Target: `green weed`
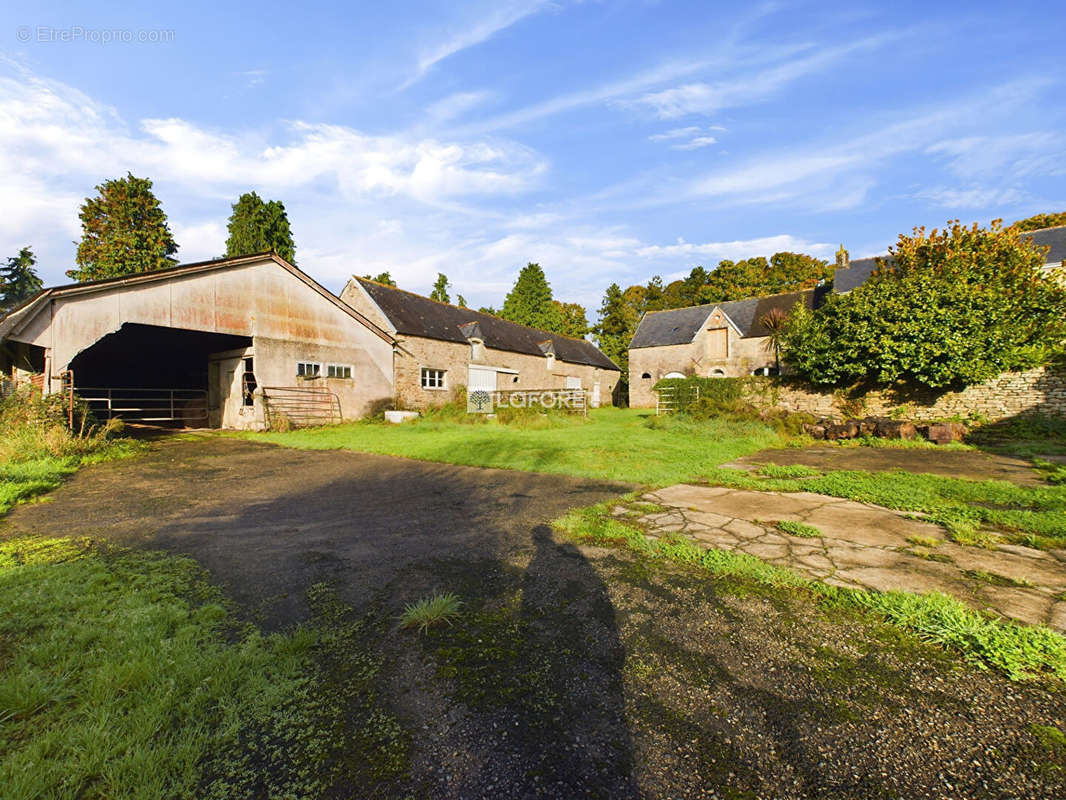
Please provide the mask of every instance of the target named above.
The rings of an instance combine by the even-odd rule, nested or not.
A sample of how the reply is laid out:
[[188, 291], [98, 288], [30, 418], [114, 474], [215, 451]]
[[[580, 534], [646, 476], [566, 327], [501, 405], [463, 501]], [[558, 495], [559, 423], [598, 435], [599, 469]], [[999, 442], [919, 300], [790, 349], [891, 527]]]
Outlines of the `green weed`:
[[400, 618], [401, 627], [407, 629], [415, 629], [422, 633], [426, 632], [432, 627], [444, 624], [451, 625], [454, 620], [459, 617], [463, 604], [457, 595], [450, 593], [443, 593], [424, 598], [412, 604], [406, 606]]
[[776, 527], [781, 531], [789, 535], [806, 538], [819, 538], [823, 536], [822, 532], [816, 527], [805, 523], [787, 520], [781, 520], [776, 523]]

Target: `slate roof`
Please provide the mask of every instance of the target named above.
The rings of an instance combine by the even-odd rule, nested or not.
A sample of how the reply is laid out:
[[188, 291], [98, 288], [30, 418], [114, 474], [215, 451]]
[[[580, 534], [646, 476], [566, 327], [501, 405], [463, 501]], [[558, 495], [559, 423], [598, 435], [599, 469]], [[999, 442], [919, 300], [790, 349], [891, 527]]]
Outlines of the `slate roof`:
[[565, 362], [587, 365], [620, 372], [619, 367], [590, 342], [520, 325], [488, 314], [435, 301], [417, 294], [357, 277], [355, 279], [380, 309], [398, 334], [466, 344], [468, 337], [463, 333], [473, 331], [475, 322], [485, 346], [495, 349], [544, 357], [547, 343], [550, 342], [558, 359]]
[[660, 311], [649, 312], [644, 315], [630, 344], [629, 349], [685, 344], [691, 341], [716, 307], [721, 309], [740, 332], [741, 338], [764, 337], [768, 333], [760, 320], [774, 308], [787, 313], [798, 303], [802, 301], [809, 309], [815, 302], [818, 290], [806, 291]]
[[1066, 226], [1060, 226], [1051, 228], [1042, 229], [1021, 234], [1022, 237], [1029, 238], [1037, 244], [1041, 246], [1050, 248], [1045, 258], [1045, 264], [1060, 265], [1066, 258]]
[[878, 257], [873, 257], [864, 258], [851, 260], [848, 267], [834, 269], [833, 284], [833, 292], [838, 293], [849, 292], [867, 281], [878, 267]]

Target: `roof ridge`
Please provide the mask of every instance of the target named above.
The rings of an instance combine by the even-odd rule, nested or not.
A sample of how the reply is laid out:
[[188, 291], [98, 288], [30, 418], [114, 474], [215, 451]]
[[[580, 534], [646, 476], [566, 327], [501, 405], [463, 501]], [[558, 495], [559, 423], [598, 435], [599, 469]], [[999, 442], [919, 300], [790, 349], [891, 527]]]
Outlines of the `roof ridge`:
[[1055, 225], [1031, 230], [1021, 231], [1019, 235], [1023, 235], [1033, 233], [1059, 229], [1066, 228], [1066, 223], [1061, 225]]
[[468, 311], [475, 314], [480, 314], [527, 330], [559, 337], [573, 341], [588, 344], [592, 344], [589, 340], [522, 324], [494, 314], [437, 300], [427, 296], [397, 286], [381, 283], [375, 280], [353, 275], [353, 278], [362, 282], [372, 284], [383, 288], [400, 292], [440, 305], [460, 311]]

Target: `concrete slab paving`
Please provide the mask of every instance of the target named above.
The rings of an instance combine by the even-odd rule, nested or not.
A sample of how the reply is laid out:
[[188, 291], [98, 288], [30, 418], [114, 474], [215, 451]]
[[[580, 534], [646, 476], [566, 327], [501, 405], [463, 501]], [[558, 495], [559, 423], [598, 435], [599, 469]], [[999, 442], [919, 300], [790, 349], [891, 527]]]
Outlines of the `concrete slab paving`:
[[[977, 608], [987, 608], [1005, 617], [1066, 632], [1066, 552], [1051, 553], [1017, 545], [1001, 545], [991, 551], [947, 541], [943, 528], [891, 509], [810, 493], [777, 493], [680, 484], [649, 493], [642, 499], [663, 506], [667, 511], [646, 515], [640, 521], [652, 536], [681, 532], [703, 546], [743, 552], [834, 585], [884, 591], [945, 592]], [[822, 535], [815, 538], [787, 535], [775, 526], [781, 520], [800, 521], [817, 528]], [[909, 540], [916, 537], [937, 543], [932, 546], [917, 546]]]

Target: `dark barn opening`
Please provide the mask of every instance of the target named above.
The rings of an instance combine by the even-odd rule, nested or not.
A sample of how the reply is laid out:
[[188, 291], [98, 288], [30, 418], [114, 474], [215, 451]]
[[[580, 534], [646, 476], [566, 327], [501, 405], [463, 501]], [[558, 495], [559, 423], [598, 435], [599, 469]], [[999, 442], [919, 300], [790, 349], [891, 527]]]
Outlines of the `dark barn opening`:
[[211, 354], [250, 347], [253, 340], [249, 337], [130, 323], [126, 323], [118, 331], [105, 336], [76, 356], [70, 363], [76, 389], [90, 404], [98, 416], [115, 416], [158, 424], [185, 424], [201, 427], [207, 424], [209, 385], [209, 358]]

